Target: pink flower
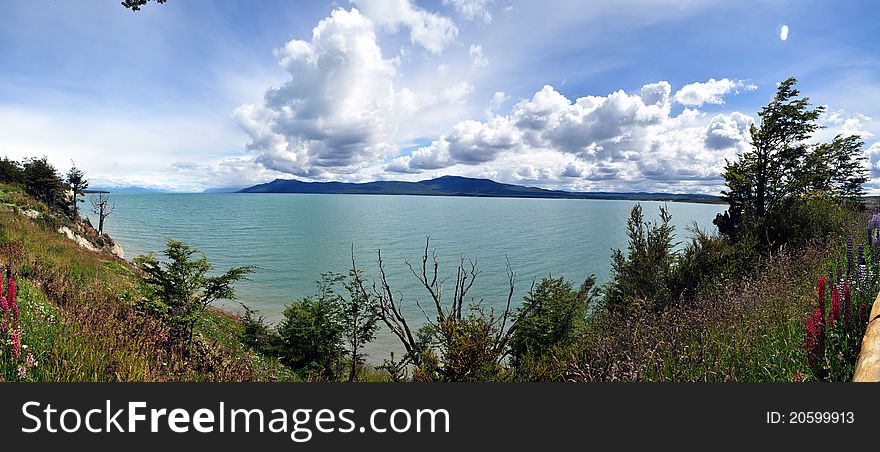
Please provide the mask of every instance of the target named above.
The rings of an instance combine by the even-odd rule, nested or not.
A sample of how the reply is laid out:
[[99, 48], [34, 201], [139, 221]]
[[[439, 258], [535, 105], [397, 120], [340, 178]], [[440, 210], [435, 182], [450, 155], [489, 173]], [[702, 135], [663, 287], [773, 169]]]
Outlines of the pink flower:
[[816, 309], [811, 311], [807, 319], [806, 328], [806, 345], [809, 365], [815, 371], [819, 370], [819, 362], [824, 353], [824, 339], [825, 333], [820, 310]]
[[14, 319], [17, 325], [19, 315], [19, 311], [18, 306], [16, 302], [16, 295], [17, 287], [13, 277], [10, 276], [9, 281], [9, 285], [7, 291], [7, 298], [14, 315]]
[[26, 367], [19, 365], [17, 369], [17, 373], [19, 380], [26, 380], [27, 378], [28, 370]]
[[33, 354], [29, 352], [26, 358], [25, 364], [27, 369], [33, 368], [36, 364], [36, 360]]
[[803, 382], [804, 376], [804, 374], [799, 370], [794, 374], [793, 378], [793, 382]]
[[832, 296], [831, 315], [829, 321], [829, 326], [833, 327], [834, 323], [840, 319], [840, 296], [839, 291], [836, 285], [832, 285]]
[[21, 332], [20, 328], [15, 328], [12, 332], [12, 349], [13, 355], [16, 360], [21, 357]]

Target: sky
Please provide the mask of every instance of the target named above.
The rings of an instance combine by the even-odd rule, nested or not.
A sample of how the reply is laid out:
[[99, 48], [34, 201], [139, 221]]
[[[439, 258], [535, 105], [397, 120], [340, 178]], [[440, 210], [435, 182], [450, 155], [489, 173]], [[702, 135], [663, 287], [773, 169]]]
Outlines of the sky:
[[62, 171], [75, 164], [86, 172], [93, 186], [140, 186], [175, 191], [247, 186], [280, 178], [320, 181], [422, 180], [444, 175], [482, 177], [508, 183], [580, 191], [636, 191], [720, 193], [723, 164], [748, 148], [747, 130], [775, 92], [777, 83], [794, 75], [803, 94], [826, 108], [816, 142], [828, 141], [837, 134], [861, 134], [871, 175], [868, 191], [880, 192], [880, 12], [871, 1], [627, 0], [608, 1], [444, 0], [362, 0], [314, 1], [260, 0], [169, 0], [165, 5], [149, 4], [136, 13], [119, 6], [119, 1], [0, 0], [0, 154], [15, 159], [44, 155]]

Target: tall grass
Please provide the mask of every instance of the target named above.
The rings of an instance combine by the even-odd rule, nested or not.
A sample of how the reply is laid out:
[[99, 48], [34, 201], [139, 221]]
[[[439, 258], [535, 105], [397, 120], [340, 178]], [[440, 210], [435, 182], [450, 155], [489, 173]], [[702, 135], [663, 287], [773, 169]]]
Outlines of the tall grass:
[[[56, 232], [54, 221], [33, 221], [20, 213], [26, 208], [44, 212], [48, 211], [28, 198], [9, 195], [15, 190], [0, 186], [6, 206], [0, 208], [0, 263], [9, 267], [18, 285], [17, 302], [20, 314], [18, 324], [0, 333], [0, 380], [9, 381], [230, 381], [289, 379], [291, 374], [276, 362], [262, 357], [237, 341], [242, 324], [234, 319], [211, 311], [200, 324], [194, 345], [186, 350], [171, 340], [167, 326], [158, 318], [138, 308], [137, 303], [143, 296], [140, 277], [129, 264], [106, 254], [88, 251]], [[21, 355], [13, 351], [17, 332], [20, 331]]]
[[[837, 236], [810, 243], [795, 250], [784, 250], [769, 257], [753, 274], [724, 282], [720, 294], [674, 305], [657, 314], [649, 309], [633, 309], [624, 313], [610, 313], [594, 318], [579, 345], [572, 352], [557, 356], [557, 363], [566, 368], [566, 379], [577, 381], [846, 381], [851, 379], [866, 321], [863, 314], [880, 289], [878, 282], [880, 246], [867, 248], [861, 258], [851, 252], [847, 272], [847, 249], [859, 249], [857, 244], [848, 246], [844, 237], [864, 236], [864, 216], [855, 215], [847, 221], [847, 228]], [[830, 310], [820, 318], [810, 320], [818, 306], [818, 278], [823, 275], [834, 284], [841, 306], [834, 323]], [[824, 333], [821, 351], [816, 351], [818, 327]], [[825, 296], [831, 306], [831, 287]]]

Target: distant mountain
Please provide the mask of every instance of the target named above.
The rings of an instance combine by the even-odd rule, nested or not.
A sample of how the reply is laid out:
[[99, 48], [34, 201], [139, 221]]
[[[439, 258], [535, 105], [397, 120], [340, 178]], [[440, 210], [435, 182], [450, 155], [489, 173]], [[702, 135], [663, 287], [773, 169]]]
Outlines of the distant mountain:
[[201, 192], [207, 194], [226, 193], [234, 193], [242, 190], [242, 187], [220, 187], [218, 188], [207, 188]]
[[379, 181], [364, 183], [324, 182], [305, 182], [293, 179], [279, 179], [240, 190], [239, 193], [284, 193], [315, 194], [366, 194], [444, 196], [495, 197], [589, 199], [644, 200], [706, 202], [719, 202], [720, 198], [716, 196], [697, 194], [678, 194], [635, 192], [629, 193], [599, 192], [572, 192], [545, 189], [500, 183], [487, 179], [479, 179], [454, 176], [444, 176], [434, 179], [415, 182], [391, 181]]
[[139, 186], [100, 186], [96, 187], [90, 187], [90, 190], [94, 192], [121, 193], [167, 193], [167, 191], [165, 190], [150, 188]]

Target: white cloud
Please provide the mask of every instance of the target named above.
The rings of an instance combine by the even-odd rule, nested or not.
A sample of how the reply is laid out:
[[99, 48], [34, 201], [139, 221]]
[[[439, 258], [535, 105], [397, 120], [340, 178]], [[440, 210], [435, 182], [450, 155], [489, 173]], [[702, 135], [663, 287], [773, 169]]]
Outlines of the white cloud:
[[718, 80], [711, 78], [706, 82], [697, 82], [686, 85], [676, 92], [674, 96], [675, 101], [683, 105], [690, 106], [700, 106], [704, 104], [714, 104], [719, 105], [724, 103], [723, 97], [731, 92], [737, 93], [741, 90], [748, 91], [753, 91], [758, 88], [756, 85], [742, 81], [737, 81], [724, 78]]
[[368, 18], [378, 25], [395, 31], [401, 25], [409, 28], [411, 41], [436, 54], [441, 53], [448, 45], [454, 41], [459, 31], [454, 22], [448, 18], [428, 11], [418, 7], [410, 0], [352, 0]]
[[546, 86], [531, 98], [518, 102], [507, 115], [495, 115], [484, 121], [462, 121], [434, 142], [408, 155], [395, 158], [385, 167], [390, 172], [436, 174], [440, 172], [498, 178], [512, 182], [532, 182], [572, 189], [615, 189], [630, 191], [637, 189], [692, 190], [716, 190], [722, 183], [720, 175], [725, 158], [731, 158], [747, 146], [746, 137], [753, 119], [741, 113], [719, 114], [710, 118], [698, 110], [686, 109], [677, 116], [671, 116], [671, 86], [664, 81], [643, 86], [637, 95], [618, 91], [605, 96], [588, 96], [571, 101], [550, 86]]
[[482, 46], [478, 45], [471, 45], [469, 51], [471, 58], [472, 56], [473, 62], [472, 67], [475, 69], [483, 69], [489, 66], [489, 61], [484, 55], [483, 51]]
[[850, 114], [845, 109], [831, 110], [826, 106], [826, 112], [820, 117], [819, 122], [830, 130], [831, 134], [847, 136], [852, 135], [859, 135], [864, 139], [869, 138], [875, 135], [867, 130], [867, 125], [863, 123], [871, 123], [872, 117], [862, 114]]
[[378, 43], [374, 23], [355, 9], [349, 11], [337, 9], [315, 27], [310, 41], [293, 39], [276, 52], [282, 67], [289, 73], [290, 79], [280, 86], [269, 89], [261, 103], [241, 105], [234, 114], [242, 129], [252, 138], [246, 148], [255, 154], [255, 161], [269, 169], [303, 177], [318, 178], [345, 178], [395, 154], [399, 143], [414, 138], [398, 133], [415, 116], [423, 116], [428, 123], [442, 106], [458, 105], [474, 88], [464, 81], [431, 86], [430, 90], [418, 92], [406, 87], [400, 88], [395, 83], [399, 74], [396, 60], [384, 58]]
[[443, 0], [444, 5], [451, 5], [463, 18], [470, 20], [479, 19], [488, 24], [492, 21], [492, 15], [489, 9], [489, 4], [493, 2], [493, 0]]

